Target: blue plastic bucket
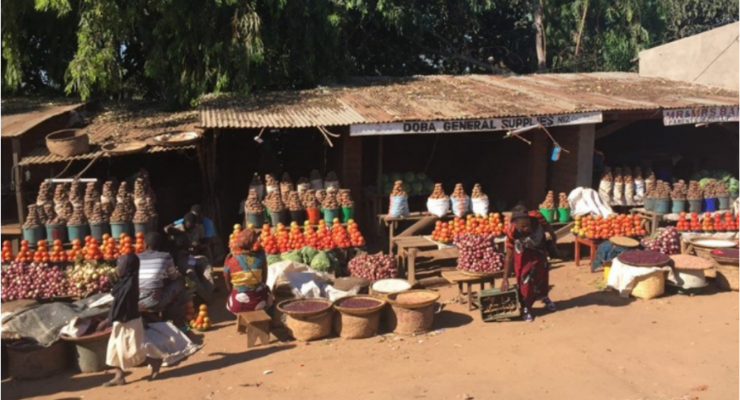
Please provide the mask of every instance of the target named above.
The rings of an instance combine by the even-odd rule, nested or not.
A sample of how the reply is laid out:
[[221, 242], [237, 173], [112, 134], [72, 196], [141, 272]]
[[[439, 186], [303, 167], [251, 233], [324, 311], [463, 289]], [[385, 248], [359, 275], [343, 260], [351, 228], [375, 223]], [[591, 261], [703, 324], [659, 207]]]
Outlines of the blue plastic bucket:
[[46, 236], [49, 241], [60, 240], [64, 243], [68, 242], [67, 241], [67, 229], [65, 224], [46, 224]]
[[110, 234], [111, 231], [110, 226], [107, 222], [102, 222], [98, 223], [90, 223], [90, 231], [91, 236], [101, 242], [103, 235], [107, 233]]
[[717, 202], [718, 204], [717, 198], [705, 198], [703, 203], [704, 207], [704, 211], [711, 212], [713, 212], [717, 210]]
[[26, 227], [22, 227], [23, 238], [29, 242], [29, 246], [34, 247], [36, 246], [37, 242], [45, 238], [45, 230], [43, 226], [39, 225], [40, 226]]
[[666, 214], [670, 212], [670, 208], [671, 200], [668, 198], [658, 198], [654, 199], [654, 209], [653, 211], [660, 214]]
[[90, 228], [88, 224], [83, 224], [79, 225], [67, 225], [68, 237], [70, 241], [77, 239], [83, 242], [85, 238], [90, 232]]

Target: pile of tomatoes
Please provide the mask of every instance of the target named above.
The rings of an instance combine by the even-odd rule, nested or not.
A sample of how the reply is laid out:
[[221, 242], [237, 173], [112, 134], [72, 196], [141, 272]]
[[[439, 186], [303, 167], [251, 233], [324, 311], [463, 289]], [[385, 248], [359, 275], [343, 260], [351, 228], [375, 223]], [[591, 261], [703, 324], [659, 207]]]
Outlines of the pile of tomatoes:
[[504, 215], [503, 222], [499, 213], [490, 213], [488, 217], [469, 215], [465, 219], [457, 218], [449, 222], [437, 221], [432, 236], [433, 240], [444, 243], [452, 243], [455, 236], [459, 234], [466, 233], [476, 235], [484, 235], [503, 236], [505, 227], [509, 225], [509, 218]]
[[615, 236], [643, 236], [647, 233], [641, 226], [641, 218], [637, 215], [633, 216], [625, 214], [612, 214], [605, 218], [599, 215], [595, 216], [588, 215], [575, 217], [574, 227], [571, 231], [573, 234], [583, 238], [592, 239], [608, 239]]
[[[680, 231], [684, 232], [689, 231], [699, 232], [703, 231], [708, 232], [712, 232], [737, 231], [740, 224], [740, 215], [733, 219], [732, 213], [728, 211], [723, 214], [719, 213], [714, 214], [707, 212], [703, 213], [701, 220], [698, 213], [694, 212], [688, 214], [684, 212], [680, 213], [676, 228]], [[689, 220], [686, 219], [689, 215]]]

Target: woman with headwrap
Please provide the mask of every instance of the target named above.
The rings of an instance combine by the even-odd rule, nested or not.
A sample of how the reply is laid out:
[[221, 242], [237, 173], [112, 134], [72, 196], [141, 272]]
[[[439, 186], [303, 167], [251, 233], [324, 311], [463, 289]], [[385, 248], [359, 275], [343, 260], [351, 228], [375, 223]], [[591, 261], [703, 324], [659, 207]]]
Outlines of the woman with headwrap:
[[115, 377], [110, 381], [105, 383], [104, 386], [116, 386], [125, 384], [124, 369], [138, 366], [146, 361], [151, 368], [150, 380], [156, 379], [162, 364], [161, 353], [151, 344], [144, 344], [144, 328], [139, 309], [139, 272], [140, 262], [136, 255], [128, 254], [120, 257], [117, 264], [117, 273], [120, 279], [112, 291], [113, 301], [108, 317], [98, 325], [97, 330], [102, 331], [112, 323], [112, 329], [107, 349], [106, 364], [115, 369]]
[[267, 273], [266, 255], [262, 249], [254, 251], [254, 246], [257, 241], [257, 234], [253, 229], [247, 228], [240, 233], [231, 254], [225, 260], [223, 271], [227, 289], [231, 292], [227, 301], [227, 309], [234, 314], [242, 312], [260, 310], [269, 306], [272, 301], [269, 288], [265, 284]]
[[549, 284], [549, 265], [547, 255], [547, 245], [545, 232], [549, 233], [555, 243], [557, 237], [552, 227], [539, 212], [528, 213], [526, 207], [519, 205], [512, 210], [511, 222], [506, 232], [506, 255], [504, 267], [504, 276], [501, 286], [501, 291], [508, 291], [508, 277], [513, 265], [519, 293], [523, 308], [523, 319], [528, 322], [534, 321], [531, 312], [535, 300], [542, 299], [546, 306], [551, 312], [556, 310], [555, 304], [548, 298]]

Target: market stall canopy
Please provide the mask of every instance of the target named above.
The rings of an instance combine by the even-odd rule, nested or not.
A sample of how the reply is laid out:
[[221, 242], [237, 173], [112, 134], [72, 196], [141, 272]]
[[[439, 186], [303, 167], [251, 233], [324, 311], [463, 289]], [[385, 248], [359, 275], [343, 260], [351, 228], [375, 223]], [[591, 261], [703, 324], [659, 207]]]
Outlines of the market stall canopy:
[[161, 152], [195, 148], [197, 144], [191, 144], [180, 146], [162, 146], [151, 140], [155, 136], [169, 132], [188, 131], [197, 131], [197, 112], [189, 111], [172, 113], [158, 110], [156, 104], [140, 102], [121, 105], [109, 105], [100, 113], [94, 117], [91, 124], [81, 129], [89, 135], [91, 151], [80, 155], [68, 157], [61, 157], [50, 153], [46, 147], [38, 147], [24, 154], [19, 164], [26, 165], [60, 162], [75, 160], [89, 160], [102, 156], [116, 156], [125, 153], [107, 153], [102, 149], [102, 145], [108, 143], [115, 143], [119, 144], [142, 141], [151, 144], [141, 153], [157, 153]]
[[[310, 90], [258, 93], [247, 97], [231, 96], [205, 96], [200, 104], [200, 124], [202, 128], [296, 128], [349, 125], [353, 134], [384, 134], [403, 133], [405, 122], [478, 120], [479, 124], [499, 124], [488, 130], [504, 130], [534, 122], [547, 126], [601, 122], [601, 113], [628, 111], [655, 111], [657, 118], [662, 110], [719, 106], [738, 110], [738, 92], [724, 89], [659, 78], [645, 78], [633, 73], [610, 72], [581, 74], [549, 74], [508, 77], [489, 75], [467, 75], [455, 76], [439, 75], [402, 78], [352, 78], [346, 84]], [[445, 131], [464, 131], [481, 127], [473, 121], [469, 124], [451, 123]]]
[[19, 137], [38, 125], [50, 119], [68, 112], [77, 110], [85, 106], [85, 103], [73, 102], [66, 100], [49, 100], [43, 101], [38, 99], [22, 98], [12, 98], [2, 101], [1, 117], [1, 131], [0, 135], [3, 139], [10, 138]]

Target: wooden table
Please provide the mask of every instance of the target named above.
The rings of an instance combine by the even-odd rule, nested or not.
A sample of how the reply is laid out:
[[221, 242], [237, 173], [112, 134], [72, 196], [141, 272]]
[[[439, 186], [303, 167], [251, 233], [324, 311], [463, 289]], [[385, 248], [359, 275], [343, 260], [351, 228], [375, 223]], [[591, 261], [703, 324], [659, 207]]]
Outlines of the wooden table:
[[663, 219], [663, 215], [652, 211], [646, 211], [644, 207], [639, 208], [634, 208], [630, 210], [630, 215], [638, 215], [641, 220], [640, 226], [647, 232], [647, 235], [651, 235], [655, 233], [659, 226], [660, 221]]
[[[412, 236], [433, 225], [439, 218], [436, 217], [427, 212], [412, 212], [408, 217], [394, 218], [389, 218], [387, 214], [378, 214], [377, 219], [379, 224], [384, 225], [388, 228], [389, 247], [388, 252], [393, 254], [394, 248], [394, 239], [398, 236]], [[395, 233], [400, 222], [414, 222], [410, 227], [398, 234]], [[453, 217], [451, 213], [444, 217], [443, 219]]]
[[605, 241], [602, 239], [589, 239], [581, 238], [575, 235], [574, 242], [575, 250], [574, 248], [575, 258], [575, 265], [578, 266], [580, 265], [580, 260], [581, 256], [580, 249], [582, 245], [589, 247], [590, 251], [590, 262], [593, 262], [598, 245]]
[[[489, 283], [490, 287], [494, 289], [495, 283], [495, 277], [503, 278], [503, 271], [494, 274], [489, 276], [474, 276], [466, 274], [458, 270], [442, 272], [442, 277], [452, 284], [457, 284], [458, 288], [458, 292], [460, 297], [467, 295], [467, 300], [469, 307], [469, 311], [472, 311], [474, 306], [472, 285], [479, 284], [481, 291], [485, 289], [485, 284]], [[463, 294], [463, 285], [467, 286], [467, 291]]]

